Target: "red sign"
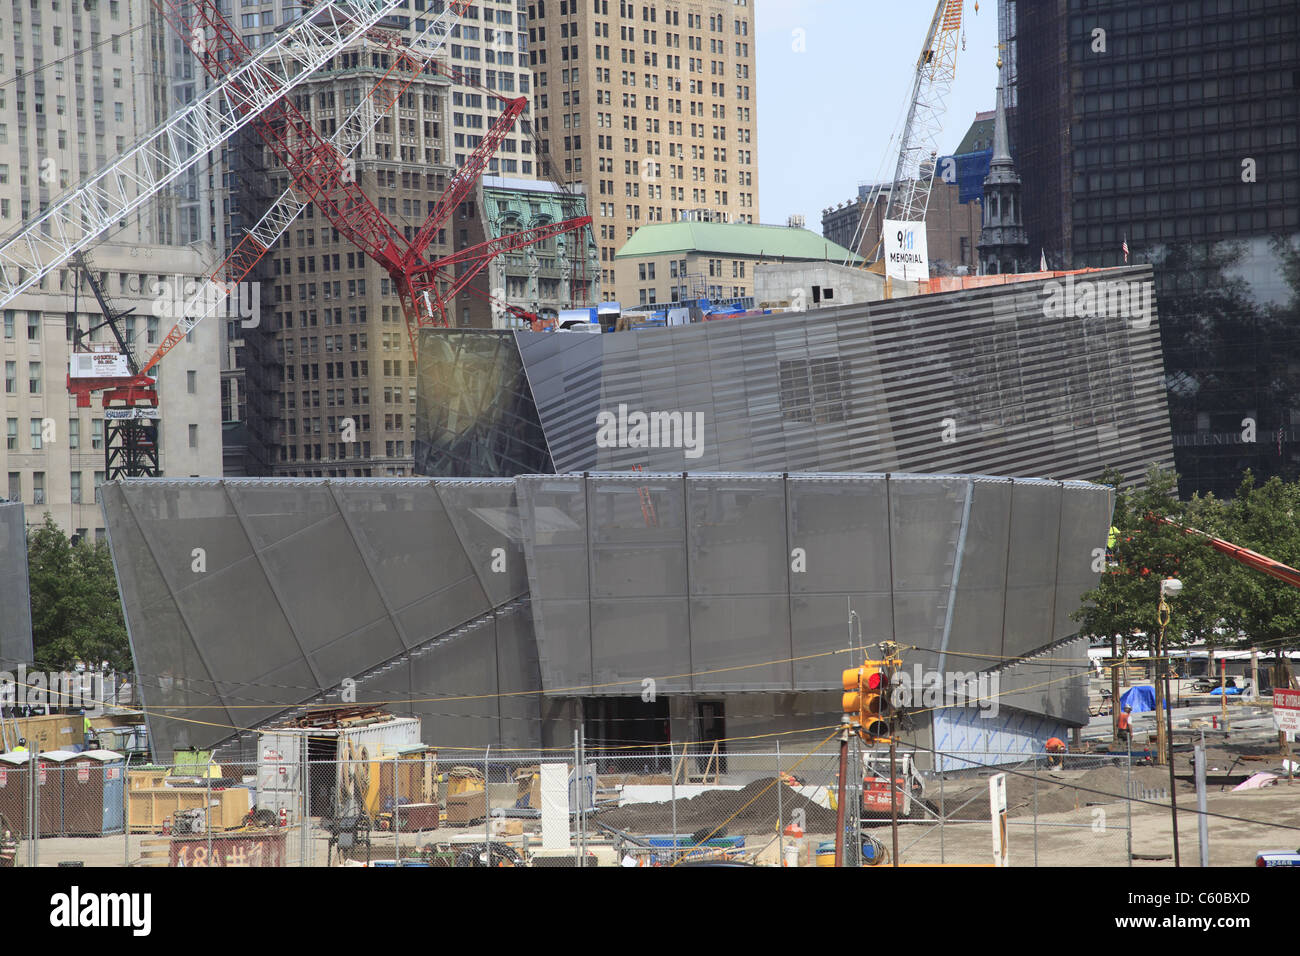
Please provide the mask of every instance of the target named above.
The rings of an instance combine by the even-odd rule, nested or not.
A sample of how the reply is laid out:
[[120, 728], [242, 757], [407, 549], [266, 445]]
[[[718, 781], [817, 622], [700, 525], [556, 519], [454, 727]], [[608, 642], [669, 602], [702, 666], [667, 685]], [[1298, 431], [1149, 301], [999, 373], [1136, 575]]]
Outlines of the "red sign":
[[1273, 695], [1273, 711], [1275, 727], [1292, 735], [1300, 734], [1300, 691], [1275, 689]]
[[82, 765], [77, 767], [77, 778], [79, 782], [88, 782], [90, 778], [90, 766]]
[[0, 787], [4, 787], [7, 786], [7, 771], [0, 770]]
[[39, 781], [40, 785], [44, 785], [46, 783], [47, 775], [47, 768], [42, 765], [39, 769]]

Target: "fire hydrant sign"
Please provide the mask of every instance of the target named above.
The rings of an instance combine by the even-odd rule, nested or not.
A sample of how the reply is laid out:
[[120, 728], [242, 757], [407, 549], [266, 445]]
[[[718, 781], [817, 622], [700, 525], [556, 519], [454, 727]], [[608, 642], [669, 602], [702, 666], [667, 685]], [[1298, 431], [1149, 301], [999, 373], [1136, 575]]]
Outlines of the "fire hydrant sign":
[[1275, 728], [1294, 737], [1300, 733], [1300, 691], [1275, 689], [1273, 696], [1273, 713]]

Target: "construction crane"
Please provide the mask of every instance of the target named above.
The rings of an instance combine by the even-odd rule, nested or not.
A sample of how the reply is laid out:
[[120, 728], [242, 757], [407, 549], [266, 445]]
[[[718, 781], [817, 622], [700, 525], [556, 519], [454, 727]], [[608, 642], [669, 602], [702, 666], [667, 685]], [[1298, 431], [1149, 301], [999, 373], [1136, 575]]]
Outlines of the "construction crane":
[[[527, 103], [524, 98], [507, 99], [490, 91], [506, 108], [452, 182], [411, 242], [364, 196], [346, 160], [287, 99], [278, 100], [252, 126], [293, 178], [295, 187], [307, 195], [337, 231], [388, 272], [398, 292], [412, 350], [415, 355], [418, 328], [425, 325], [448, 325], [445, 305], [497, 255], [540, 242], [559, 234], [591, 226], [590, 216], [551, 224], [493, 239], [431, 262], [424, 255], [436, 234], [468, 192]], [[165, 5], [164, 15], [214, 79], [232, 82], [239, 73], [237, 65], [249, 52], [210, 1], [187, 4], [179, 0], [158, 0]], [[230, 57], [214, 56], [206, 35], [211, 31], [231, 53]]]
[[[436, 64], [434, 58], [445, 43], [457, 21], [472, 0], [452, 0], [445, 10], [433, 20], [419, 36], [405, 46], [390, 40], [387, 45], [393, 57], [392, 63], [369, 92], [345, 118], [329, 142], [339, 151], [345, 174], [350, 171], [349, 157], [378, 126], [381, 119], [423, 72]], [[244, 280], [261, 259], [274, 247], [310, 202], [300, 197], [294, 184], [286, 188], [211, 275], [210, 282], [222, 295], [196, 297], [196, 308], [187, 308], [144, 365], [143, 371], [148, 372], [202, 320], [220, 309], [225, 295], [232, 294], [238, 283]], [[183, 20], [179, 29], [186, 29]]]
[[[111, 302], [86, 251], [77, 251], [72, 259], [77, 275], [75, 288], [78, 295], [84, 274], [99, 306], [104, 321], [84, 332], [74, 328], [73, 349], [67, 380], [68, 388], [78, 407], [90, 407], [92, 392], [100, 392], [105, 426], [105, 478], [109, 481], [125, 477], [155, 477], [160, 474], [158, 440], [158, 398], [156, 380], [140, 372], [131, 342], [122, 334], [123, 321], [135, 310], [118, 308]], [[99, 328], [109, 328], [117, 346], [98, 347], [88, 341]], [[74, 314], [80, 313], [74, 299]]]
[[[924, 223], [935, 172], [938, 145], [947, 98], [955, 79], [958, 50], [964, 46], [963, 29], [964, 0], [938, 0], [915, 66], [910, 99], [884, 219]], [[879, 200], [882, 186], [878, 184], [869, 196], [850, 248], [856, 249], [865, 235], [871, 213]], [[883, 243], [878, 242], [864, 261], [877, 259]]]
[[[332, 3], [324, 5], [312, 16], [303, 18], [235, 70], [226, 82], [220, 83], [177, 112], [75, 189], [68, 191], [0, 242], [0, 308], [37, 284], [158, 193], [271, 106], [384, 17], [402, 5], [403, 0], [351, 0], [346, 11]], [[213, 57], [232, 57], [229, 35], [219, 32], [203, 41], [214, 44]]]

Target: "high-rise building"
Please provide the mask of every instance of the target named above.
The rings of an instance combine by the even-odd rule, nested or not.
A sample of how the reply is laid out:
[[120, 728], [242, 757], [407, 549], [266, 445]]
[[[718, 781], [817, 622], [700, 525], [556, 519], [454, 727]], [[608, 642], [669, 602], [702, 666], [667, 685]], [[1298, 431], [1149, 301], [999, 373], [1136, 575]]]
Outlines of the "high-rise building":
[[754, 223], [759, 222], [756, 109], [756, 50], [752, 8], [747, 0], [636, 3], [625, 0], [532, 0], [527, 4], [529, 60], [535, 77], [538, 135], [559, 179], [586, 192], [600, 250], [602, 294], [608, 300], [628, 295], [616, 285], [615, 256], [640, 225], [683, 220]]
[[[252, 332], [239, 323], [224, 322], [223, 416], [229, 440], [227, 474], [350, 475], [401, 475], [410, 473], [414, 398], [414, 360], [399, 301], [386, 274], [309, 206], [250, 278], [259, 281], [268, 322]], [[462, 166], [500, 116], [504, 98], [532, 97], [532, 74], [527, 62], [523, 5], [518, 0], [480, 0], [463, 11], [437, 58], [453, 80], [429, 71], [421, 76], [353, 154], [358, 184], [388, 218], [412, 238], [457, 166]], [[245, 129], [221, 154], [224, 194], [217, 233], [224, 249], [232, 248], [290, 182], [253, 130]], [[385, 75], [392, 58], [382, 43], [364, 40], [316, 72], [295, 94], [295, 104], [327, 138]], [[222, 9], [251, 50], [263, 46], [303, 11], [297, 3], [243, 0], [237, 11]], [[538, 174], [530, 103], [489, 161], [486, 172], [528, 181]], [[482, 237], [481, 204], [470, 198], [432, 241], [428, 256], [446, 255]], [[444, 0], [409, 0], [379, 26], [408, 39], [422, 36], [446, 7]], [[447, 308], [452, 324], [474, 323], [485, 307], [466, 292]]]
[[[180, 57], [163, 18], [148, 0], [113, 0], [106, 2], [13, 3], [0, 8], [0, 73], [10, 78], [0, 87], [0, 232], [8, 232], [43, 213], [59, 195], [74, 189], [194, 97], [194, 73], [188, 53]], [[96, 396], [91, 408], [77, 408], [66, 386], [75, 329], [84, 332], [104, 322], [87, 278], [68, 264], [5, 305], [0, 345], [6, 381], [0, 406], [6, 440], [0, 450], [1, 496], [24, 501], [27, 523], [39, 525], [47, 511], [68, 533], [104, 534], [98, 490], [107, 469], [105, 416]], [[174, 289], [200, 274], [212, 251], [197, 244], [203, 237], [202, 174], [196, 168], [105, 233], [90, 250], [100, 287], [117, 308], [134, 310], [121, 327], [138, 358], [144, 358], [169, 327], [167, 311], [181, 294]], [[221, 474], [217, 329], [197, 329], [156, 368], [161, 416], [158, 432], [160, 466], [166, 476]], [[100, 328], [89, 335], [90, 345], [110, 346], [109, 330]]]
[[1300, 10], [1293, 0], [1225, 0], [1216, 4], [1147, 0], [1054, 0], [1048, 3], [1001, 0], [1004, 29], [1018, 54], [1019, 106], [1011, 150], [1023, 178], [1025, 221], [1031, 251], [1043, 246], [1052, 268], [1151, 263], [1154, 268], [1176, 461], [1184, 492], [1233, 493], [1247, 468], [1259, 476], [1300, 477], [1300, 176]]

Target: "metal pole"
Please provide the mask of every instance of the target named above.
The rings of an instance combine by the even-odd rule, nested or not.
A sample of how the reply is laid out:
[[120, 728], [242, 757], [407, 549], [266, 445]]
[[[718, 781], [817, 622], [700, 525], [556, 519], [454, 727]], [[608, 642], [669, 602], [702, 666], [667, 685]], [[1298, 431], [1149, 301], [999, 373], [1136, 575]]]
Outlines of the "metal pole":
[[132, 755], [128, 752], [123, 771], [123, 810], [124, 832], [124, 866], [130, 867], [130, 857], [129, 840], [130, 832], [129, 809], [129, 770], [130, 760]]
[[[1172, 722], [1172, 713], [1169, 712], [1167, 739], [1171, 811], [1171, 819], [1174, 849], [1174, 867], [1181, 867], [1180, 856], [1177, 811], [1176, 784], [1174, 770]], [[1168, 667], [1166, 664], [1164, 680], [1166, 706], [1169, 700], [1169, 684]]]
[[1034, 864], [1035, 868], [1039, 865], [1038, 848], [1038, 760], [1035, 756], [1034, 771], [1033, 814], [1033, 832]]
[[896, 868], [899, 864], [898, 800], [902, 798], [903, 792], [897, 783], [896, 754], [896, 738], [894, 734], [894, 728], [891, 727], [890, 746], [890, 794], [892, 843], [891, 866]]
[[[670, 753], [673, 757], [670, 761], [670, 767], [672, 774], [670, 782], [670, 797], [672, 817], [673, 857], [675, 862], [677, 851], [677, 814], [675, 784], [677, 773], [678, 759], [670, 744]], [[681, 760], [685, 759], [686, 745], [684, 741]]]
[[778, 832], [778, 866], [784, 866], [784, 833], [783, 790], [784, 786], [781, 776], [781, 766], [780, 743], [779, 738], [776, 742], [776, 781], [778, 812], [777, 828]]
[[842, 867], [844, 837], [845, 797], [847, 774], [848, 726], [844, 724], [841, 729], [840, 742], [838, 792], [836, 815], [836, 825], [834, 867]]
[[210, 751], [205, 770], [205, 802], [204, 821], [207, 849], [208, 866], [214, 865], [212, 859], [211, 793], [210, 786], [210, 773], [212, 765], [212, 755]]
[[490, 795], [490, 768], [489, 764], [490, 754], [490, 744], [485, 748], [484, 777], [485, 819], [485, 867], [491, 867], [491, 818]]
[[573, 820], [576, 824], [576, 838], [573, 842], [573, 851], [576, 855], [573, 859], [573, 865], [582, 866], [582, 789], [578, 784], [578, 770], [582, 765], [582, 753], [578, 746], [580, 742], [581, 731], [575, 730], [573, 734], [573, 798], [575, 802], [573, 809]]
[[[300, 822], [300, 866], [305, 867], [311, 865], [308, 857], [310, 800], [310, 768], [308, 755], [309, 747], [309, 741], [305, 731], [300, 738], [301, 744], [302, 818]], [[357, 808], [363, 812], [365, 808]]]
[[1130, 735], [1128, 761], [1126, 775], [1126, 838], [1128, 865], [1131, 869], [1133, 863], [1132, 844], [1132, 802], [1133, 792], [1131, 745], [1131, 728]]
[[1197, 744], [1194, 752], [1197, 795], [1198, 817], [1198, 832], [1200, 852], [1200, 867], [1209, 867], [1208, 820], [1207, 816], [1206, 755], [1202, 730], [1201, 741]]
[[[941, 859], [941, 864], [945, 862], [945, 836], [946, 814], [945, 791], [945, 772], [939, 769], [940, 801], [940, 813], [939, 828]], [[936, 769], [938, 769], [939, 762], [937, 752], [935, 759]]]

